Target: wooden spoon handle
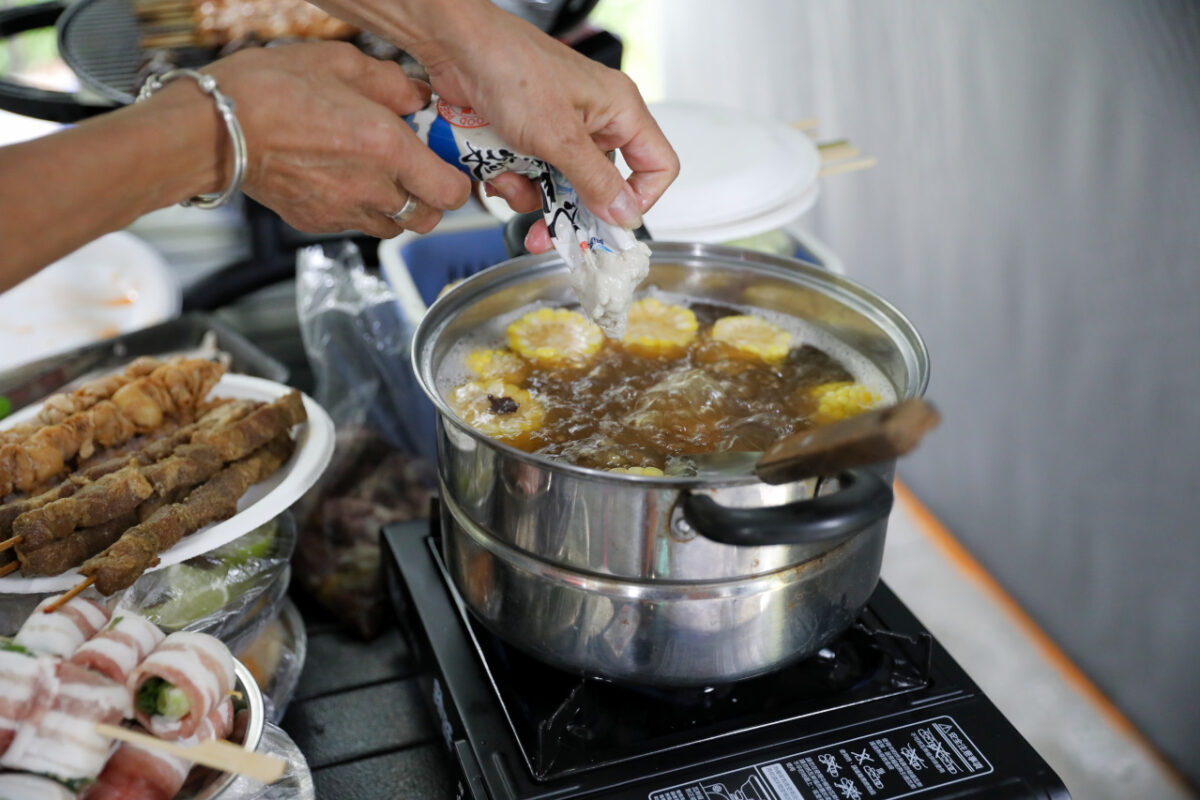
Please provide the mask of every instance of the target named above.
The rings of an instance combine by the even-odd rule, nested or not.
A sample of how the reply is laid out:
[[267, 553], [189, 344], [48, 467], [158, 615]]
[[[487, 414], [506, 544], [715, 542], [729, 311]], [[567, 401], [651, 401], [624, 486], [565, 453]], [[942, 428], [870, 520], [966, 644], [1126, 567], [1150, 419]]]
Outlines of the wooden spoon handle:
[[935, 408], [920, 398], [913, 398], [893, 406], [872, 411], [830, 424], [799, 432], [776, 442], [756, 463], [755, 472], [759, 479], [769, 484], [781, 484], [813, 477], [835, 475], [847, 469], [893, 459], [914, 449], [925, 434], [940, 422], [940, 416]]

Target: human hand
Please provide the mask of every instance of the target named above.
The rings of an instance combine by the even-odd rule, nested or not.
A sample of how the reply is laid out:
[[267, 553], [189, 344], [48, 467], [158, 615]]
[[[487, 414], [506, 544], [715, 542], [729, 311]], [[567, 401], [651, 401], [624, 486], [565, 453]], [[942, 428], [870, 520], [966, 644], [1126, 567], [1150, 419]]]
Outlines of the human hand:
[[[236, 112], [247, 141], [248, 165], [243, 187], [246, 194], [274, 210], [293, 227], [310, 232], [354, 230], [389, 239], [407, 228], [424, 233], [433, 229], [444, 210], [460, 207], [470, 195], [470, 180], [423, 145], [401, 117], [428, 104], [429, 87], [406, 77], [399, 65], [371, 58], [349, 44], [325, 42], [246, 50], [212, 64], [204, 70], [217, 78], [221, 91], [236, 100]], [[410, 193], [422, 202], [415, 213], [400, 224], [388, 216], [402, 209]], [[222, 186], [227, 185], [233, 166], [225, 163]], [[228, 141], [220, 144], [228, 162]]]
[[[532, 154], [556, 166], [572, 183], [584, 204], [603, 220], [632, 229], [641, 224], [641, 215], [650, 208], [679, 173], [678, 158], [652, 117], [634, 83], [625, 75], [588, 59], [529, 24], [487, 2], [463, 0], [471, 14], [446, 14], [434, 36], [408, 47], [428, 71], [435, 92], [452, 104], [471, 107], [488, 120], [506, 142], [521, 152]], [[540, 206], [540, 194], [531, 182], [511, 172], [491, 180], [492, 192], [503, 196], [516, 211], [530, 211]], [[530, 252], [542, 252], [552, 247], [544, 222], [536, 224], [525, 240]], [[627, 183], [605, 152], [619, 149], [632, 171]]]

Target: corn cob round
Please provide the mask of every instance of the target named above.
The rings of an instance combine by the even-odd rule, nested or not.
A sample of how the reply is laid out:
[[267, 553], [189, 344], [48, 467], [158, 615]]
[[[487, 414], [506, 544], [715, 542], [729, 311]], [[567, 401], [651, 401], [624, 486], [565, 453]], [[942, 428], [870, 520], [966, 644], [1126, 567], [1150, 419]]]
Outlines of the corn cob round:
[[791, 337], [786, 330], [760, 317], [752, 315], [735, 315], [721, 318], [714, 323], [710, 334], [711, 338], [734, 348], [739, 354], [757, 358], [769, 364], [781, 362], [788, 354]]
[[541, 402], [527, 391], [500, 379], [482, 381], [472, 381], [457, 387], [450, 398], [450, 406], [465, 423], [486, 435], [517, 446], [527, 441], [529, 434], [541, 427], [546, 412]]
[[822, 384], [810, 389], [809, 393], [817, 402], [817, 407], [811, 416], [812, 420], [819, 424], [829, 423], [857, 415], [878, 405], [881, 400], [880, 396], [860, 383], [845, 381]]
[[515, 353], [506, 349], [481, 349], [471, 352], [466, 359], [467, 366], [482, 380], [500, 379], [508, 383], [519, 384], [528, 376], [530, 369], [528, 363]]
[[582, 367], [599, 351], [604, 339], [601, 329], [578, 312], [565, 309], [542, 308], [530, 312], [508, 326], [507, 335], [510, 348], [518, 354], [540, 367]]
[[622, 342], [627, 350], [641, 356], [652, 357], [674, 357], [681, 354], [694, 338], [698, 329], [698, 322], [693, 312], [681, 306], [664, 304], [654, 298], [645, 298], [633, 304], [629, 311], [627, 326]]
[[665, 475], [662, 469], [651, 466], [632, 466], [630, 467], [621, 467], [611, 468], [606, 471], [614, 473], [627, 474], [643, 476], [661, 477]]

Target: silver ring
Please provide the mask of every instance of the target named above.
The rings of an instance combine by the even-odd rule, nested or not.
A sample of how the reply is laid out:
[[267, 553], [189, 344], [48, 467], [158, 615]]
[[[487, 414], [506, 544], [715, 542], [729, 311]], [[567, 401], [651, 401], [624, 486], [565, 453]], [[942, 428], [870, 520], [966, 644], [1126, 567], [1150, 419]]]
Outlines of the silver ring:
[[420, 206], [420, 202], [413, 194], [409, 194], [404, 204], [400, 210], [387, 216], [399, 225], [405, 223], [409, 218], [413, 216]]

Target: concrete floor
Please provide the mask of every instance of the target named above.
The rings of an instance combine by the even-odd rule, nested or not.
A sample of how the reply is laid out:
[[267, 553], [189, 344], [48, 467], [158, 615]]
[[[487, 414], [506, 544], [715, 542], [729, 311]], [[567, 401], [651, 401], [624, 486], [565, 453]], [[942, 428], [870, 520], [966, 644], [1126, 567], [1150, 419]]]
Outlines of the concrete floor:
[[1135, 731], [1126, 730], [1090, 687], [1069, 671], [1073, 668], [1038, 639], [1039, 635], [974, 563], [964, 562], [955, 544], [912, 496], [901, 490], [891, 517], [883, 567], [884, 579], [1060, 776], [1076, 800], [1183, 800], [1195, 797]]

